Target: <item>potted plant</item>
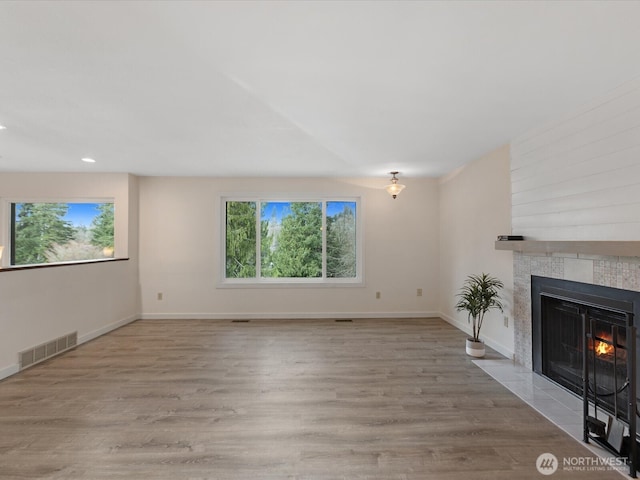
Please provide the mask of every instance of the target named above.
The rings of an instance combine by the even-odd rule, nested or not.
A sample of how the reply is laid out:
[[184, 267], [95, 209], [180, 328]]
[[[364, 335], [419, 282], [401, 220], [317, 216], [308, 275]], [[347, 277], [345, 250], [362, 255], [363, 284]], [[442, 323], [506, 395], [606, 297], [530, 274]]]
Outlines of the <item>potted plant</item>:
[[485, 349], [484, 342], [480, 340], [479, 336], [485, 315], [490, 309], [497, 309], [503, 312], [503, 306], [500, 300], [499, 292], [503, 287], [503, 283], [498, 279], [487, 274], [483, 273], [480, 275], [472, 275], [468, 276], [458, 294], [459, 300], [456, 305], [457, 311], [467, 311], [469, 321], [472, 321], [473, 330], [473, 334], [472, 338], [468, 338], [466, 344], [466, 353], [475, 357], [483, 357], [485, 354]]

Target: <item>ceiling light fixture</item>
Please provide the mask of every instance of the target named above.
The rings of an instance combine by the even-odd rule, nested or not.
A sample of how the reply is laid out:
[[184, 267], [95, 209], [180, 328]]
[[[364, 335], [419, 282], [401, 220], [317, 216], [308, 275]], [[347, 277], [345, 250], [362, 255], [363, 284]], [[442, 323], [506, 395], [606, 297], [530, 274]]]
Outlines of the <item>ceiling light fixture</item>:
[[3, 125], [0, 125], [0, 130], [4, 130], [7, 128]]
[[391, 183], [385, 187], [386, 191], [395, 199], [400, 192], [406, 187], [402, 184], [398, 184], [398, 180], [396, 176], [399, 172], [397, 171], [392, 171], [391, 174], [392, 174]]
[[81, 160], [86, 163], [96, 163], [96, 161], [95, 160], [91, 158], [85, 157], [86, 158], [82, 158]]

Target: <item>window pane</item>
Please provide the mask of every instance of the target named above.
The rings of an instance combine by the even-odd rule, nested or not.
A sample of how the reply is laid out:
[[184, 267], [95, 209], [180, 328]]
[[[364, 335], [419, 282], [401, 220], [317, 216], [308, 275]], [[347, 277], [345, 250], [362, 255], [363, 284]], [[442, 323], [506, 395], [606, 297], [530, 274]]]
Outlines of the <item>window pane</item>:
[[114, 257], [114, 203], [15, 203], [11, 205], [12, 211], [12, 265], [22, 265], [98, 259]]
[[261, 276], [265, 278], [317, 278], [322, 276], [322, 207], [320, 202], [263, 202], [261, 214]]
[[256, 214], [257, 208], [255, 202], [230, 201], [226, 203], [226, 278], [250, 278], [256, 276]]
[[327, 239], [327, 277], [332, 278], [352, 278], [356, 277], [356, 261], [357, 257], [356, 234], [356, 202], [327, 202], [326, 213]]

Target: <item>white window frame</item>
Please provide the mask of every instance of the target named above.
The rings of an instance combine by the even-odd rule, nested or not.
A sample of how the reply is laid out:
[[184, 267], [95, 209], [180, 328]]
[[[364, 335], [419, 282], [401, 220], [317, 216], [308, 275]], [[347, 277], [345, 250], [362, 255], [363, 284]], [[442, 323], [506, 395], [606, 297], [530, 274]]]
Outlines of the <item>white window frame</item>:
[[[328, 196], [324, 195], [308, 196], [280, 195], [276, 196], [266, 195], [236, 195], [230, 194], [220, 196], [220, 270], [218, 288], [249, 288], [290, 287], [364, 287], [364, 225], [363, 221], [364, 213], [363, 199], [358, 196]], [[261, 260], [260, 243], [256, 241], [256, 277], [248, 278], [226, 278], [226, 202], [256, 202], [256, 238], [260, 239], [260, 220], [261, 204], [267, 202], [301, 202], [322, 203], [322, 278], [290, 278], [286, 277], [274, 278], [264, 278], [260, 276]], [[356, 206], [356, 276], [349, 278], [326, 278], [326, 202], [354, 202]]]

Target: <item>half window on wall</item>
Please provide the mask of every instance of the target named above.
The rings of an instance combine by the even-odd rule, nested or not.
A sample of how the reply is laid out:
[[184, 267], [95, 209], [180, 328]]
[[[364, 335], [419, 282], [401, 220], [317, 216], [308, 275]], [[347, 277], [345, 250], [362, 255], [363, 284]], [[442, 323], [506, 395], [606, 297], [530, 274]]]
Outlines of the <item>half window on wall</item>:
[[80, 261], [110, 258], [114, 257], [114, 202], [47, 203], [43, 202], [37, 203], [23, 202], [10, 204], [11, 212], [11, 265], [25, 265]]
[[358, 199], [314, 200], [303, 201], [241, 200], [224, 199], [224, 280], [230, 283], [360, 283], [362, 278], [361, 230]]

